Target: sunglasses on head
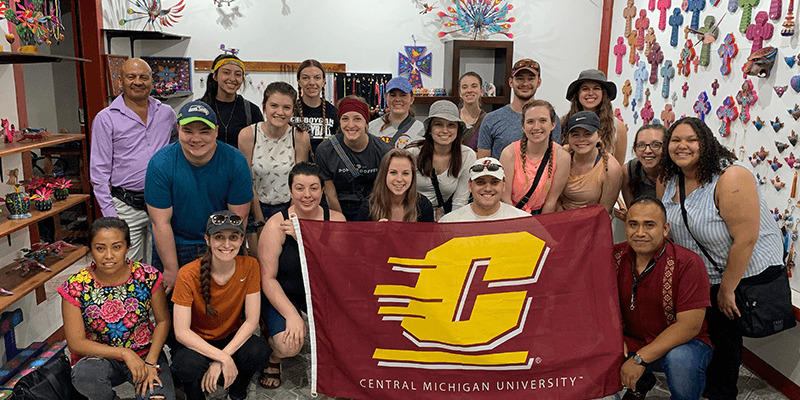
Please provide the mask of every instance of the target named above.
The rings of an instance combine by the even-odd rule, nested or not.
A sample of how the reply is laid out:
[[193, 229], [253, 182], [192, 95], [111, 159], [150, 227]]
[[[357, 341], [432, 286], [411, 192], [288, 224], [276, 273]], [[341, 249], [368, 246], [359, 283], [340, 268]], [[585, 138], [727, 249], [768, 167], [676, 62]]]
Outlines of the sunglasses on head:
[[477, 165], [473, 165], [470, 170], [477, 173], [480, 172], [484, 171], [484, 169], [489, 170], [487, 171], [494, 172], [499, 170], [503, 167], [501, 165], [493, 163], [491, 163], [486, 165], [482, 164]]
[[243, 221], [242, 217], [238, 215], [213, 214], [210, 218], [212, 224], [218, 226], [222, 225], [227, 221], [232, 225], [237, 226], [241, 226]]

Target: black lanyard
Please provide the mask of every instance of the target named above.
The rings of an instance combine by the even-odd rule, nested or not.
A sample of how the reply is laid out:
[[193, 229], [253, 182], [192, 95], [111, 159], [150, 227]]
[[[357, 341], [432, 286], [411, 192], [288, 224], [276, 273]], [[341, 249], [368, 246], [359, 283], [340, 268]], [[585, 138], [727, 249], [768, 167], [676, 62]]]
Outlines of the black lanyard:
[[640, 280], [641, 280], [651, 272], [664, 253], [666, 248], [666, 243], [664, 243], [661, 250], [658, 255], [654, 258], [650, 260], [644, 271], [637, 278], [636, 273], [636, 269], [635, 260], [631, 259], [631, 267], [633, 282], [631, 296], [630, 307], [631, 311], [635, 309], [635, 298], [638, 284]]

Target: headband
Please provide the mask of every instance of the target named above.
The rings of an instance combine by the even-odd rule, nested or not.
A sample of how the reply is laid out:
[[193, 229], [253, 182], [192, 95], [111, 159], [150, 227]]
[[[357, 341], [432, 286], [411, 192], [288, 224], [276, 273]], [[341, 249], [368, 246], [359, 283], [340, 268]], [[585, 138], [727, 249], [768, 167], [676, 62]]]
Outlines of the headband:
[[340, 119], [345, 113], [353, 111], [357, 112], [363, 116], [366, 121], [369, 121], [369, 110], [367, 104], [359, 100], [351, 98], [344, 98], [340, 103], [338, 109], [338, 118]]
[[245, 67], [243, 62], [235, 58], [229, 58], [224, 58], [218, 61], [214, 66], [213, 71], [217, 71], [221, 66], [229, 64], [233, 64], [238, 66], [244, 71], [246, 71]]

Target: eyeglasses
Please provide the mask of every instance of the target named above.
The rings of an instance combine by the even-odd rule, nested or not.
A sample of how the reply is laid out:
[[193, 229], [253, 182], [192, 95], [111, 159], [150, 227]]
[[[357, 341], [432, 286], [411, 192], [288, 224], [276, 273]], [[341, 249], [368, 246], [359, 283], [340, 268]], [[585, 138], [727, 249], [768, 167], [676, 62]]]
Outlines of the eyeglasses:
[[223, 225], [226, 221], [235, 226], [241, 226], [243, 221], [242, 217], [238, 215], [212, 214], [210, 218], [212, 224], [218, 226]]
[[499, 170], [503, 167], [501, 165], [493, 163], [490, 163], [490, 164], [483, 165], [485, 164], [474, 165], [470, 168], [471, 172], [479, 173], [484, 171], [484, 169], [488, 170], [490, 172], [494, 172]]
[[661, 149], [663, 147], [663, 143], [659, 141], [652, 141], [654, 142], [646, 143], [642, 142], [638, 142], [634, 145], [634, 149], [637, 151], [644, 151], [646, 147], [650, 147], [653, 151]]

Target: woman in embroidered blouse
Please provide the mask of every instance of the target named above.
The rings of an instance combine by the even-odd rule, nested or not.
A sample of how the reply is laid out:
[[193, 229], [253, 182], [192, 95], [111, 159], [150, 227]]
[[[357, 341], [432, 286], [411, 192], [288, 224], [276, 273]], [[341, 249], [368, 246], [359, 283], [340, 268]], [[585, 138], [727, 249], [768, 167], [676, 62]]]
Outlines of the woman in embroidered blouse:
[[[295, 164], [307, 160], [311, 148], [309, 136], [306, 132], [294, 127], [290, 122], [297, 99], [297, 94], [292, 86], [284, 82], [272, 82], [265, 89], [262, 106], [267, 120], [242, 129], [239, 135], [239, 148], [245, 156], [250, 166], [255, 196], [251, 204], [252, 225], [248, 219], [248, 234], [256, 234], [256, 228], [280, 210], [289, 206], [290, 195], [287, 180], [289, 173]], [[253, 257], [257, 257], [257, 235], [248, 237], [249, 248]]]
[[[424, 137], [422, 141], [415, 142], [408, 150], [416, 157], [416, 189], [427, 198], [434, 207], [437, 219], [451, 211], [462, 207], [468, 203], [469, 197], [469, 169], [476, 159], [475, 151], [462, 144], [462, 136], [466, 128], [465, 124], [459, 117], [458, 109], [454, 103], [446, 100], [440, 100], [431, 105], [429, 115], [424, 122]], [[437, 179], [439, 194], [433, 183], [433, 178]], [[439, 202], [438, 196], [441, 196], [443, 205]]]
[[[126, 256], [130, 243], [130, 235], [127, 223], [119, 218], [103, 217], [94, 221], [89, 232], [90, 253], [94, 262], [69, 278], [58, 290], [62, 298], [62, 314], [66, 339], [73, 360], [72, 380], [77, 391], [91, 399], [112, 399], [116, 396], [113, 387], [127, 381], [133, 383], [137, 394], [146, 399], [176, 399], [170, 369], [162, 349], [171, 325], [161, 273], [151, 266], [130, 260]], [[151, 313], [156, 323], [151, 322]]]
[[[769, 211], [752, 173], [738, 162], [734, 154], [718, 142], [706, 124], [698, 118], [687, 117], [673, 123], [665, 137], [669, 153], [661, 159], [659, 180], [665, 186], [657, 185], [657, 193], [667, 209], [667, 219], [671, 226], [670, 233], [676, 244], [691, 249], [704, 260], [711, 285], [711, 306], [705, 315], [714, 352], [707, 370], [704, 397], [711, 399], [735, 399], [738, 391], [737, 386], [743, 341], [738, 319], [741, 315], [737, 305], [735, 290], [741, 281], [761, 281], [763, 277], [776, 273], [784, 273], [782, 255], [783, 249], [779, 227]], [[685, 208], [689, 217], [687, 222], [682, 216], [680, 186], [685, 187]], [[699, 244], [707, 251], [712, 259], [705, 255]]]
[[[660, 124], [649, 124], [639, 128], [635, 135], [633, 148], [636, 158], [626, 163], [623, 167], [622, 187], [621, 192], [625, 205], [631, 204], [635, 199], [645, 196], [656, 197], [656, 184], [659, 172], [659, 167], [665, 143], [666, 128]], [[617, 218], [624, 221], [627, 214], [627, 209], [624, 205], [621, 209], [614, 208], [614, 213]]]
[[[512, 143], [503, 150], [500, 160], [506, 173], [507, 182], [503, 196], [503, 201], [534, 215], [555, 211], [557, 202], [568, 180], [570, 168], [570, 154], [560, 146], [553, 142], [552, 132], [556, 125], [557, 114], [549, 102], [541, 100], [532, 100], [524, 105], [522, 111], [523, 117], [522, 121], [523, 133], [521, 140]], [[548, 160], [539, 182], [525, 204], [518, 206], [533, 184], [546, 152], [548, 153]]]

